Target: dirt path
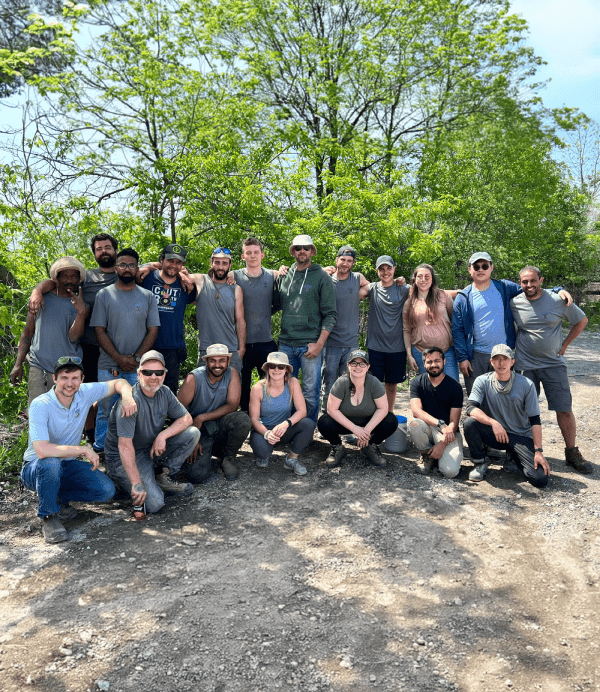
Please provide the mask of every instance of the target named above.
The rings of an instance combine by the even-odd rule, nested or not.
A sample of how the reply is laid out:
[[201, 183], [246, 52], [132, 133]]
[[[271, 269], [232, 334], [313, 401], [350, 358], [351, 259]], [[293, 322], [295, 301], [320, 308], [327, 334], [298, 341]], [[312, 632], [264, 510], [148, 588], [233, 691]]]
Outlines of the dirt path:
[[[582, 452], [597, 465], [593, 476], [584, 477], [565, 470], [561, 433], [542, 402], [545, 447], [553, 470], [553, 487], [541, 492], [494, 466], [487, 483], [468, 483], [469, 461], [457, 481], [414, 473], [415, 451], [388, 456], [388, 470], [365, 467], [360, 455], [353, 455], [338, 473], [323, 469], [327, 445], [317, 440], [309, 450], [307, 477], [299, 478], [282, 469], [280, 454], [267, 470], [255, 468], [249, 448], [244, 448], [242, 476], [233, 484], [216, 477], [186, 500], [143, 523], [132, 522], [126, 502], [117, 506], [80, 506], [80, 516], [69, 525], [71, 541], [51, 547], [43, 542], [35, 517], [35, 499], [29, 494], [4, 493], [0, 517], [0, 690], [33, 689], [52, 691], [129, 690], [226, 692], [283, 690], [349, 692], [375, 689], [395, 691], [600, 690], [600, 538], [599, 527], [600, 335], [584, 334], [569, 351], [568, 361]], [[407, 414], [408, 396], [398, 395], [398, 412]]]

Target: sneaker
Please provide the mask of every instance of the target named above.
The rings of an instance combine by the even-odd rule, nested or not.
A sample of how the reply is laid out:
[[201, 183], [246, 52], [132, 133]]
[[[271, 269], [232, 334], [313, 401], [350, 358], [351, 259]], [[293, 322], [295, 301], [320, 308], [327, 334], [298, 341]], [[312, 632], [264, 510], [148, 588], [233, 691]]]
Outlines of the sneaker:
[[357, 445], [357, 438], [355, 435], [350, 434], [342, 436], [343, 441], [346, 443], [353, 446]]
[[371, 464], [376, 466], [380, 468], [384, 468], [387, 466], [387, 462], [385, 460], [382, 456], [379, 446], [374, 444], [370, 444], [365, 448], [363, 449], [362, 453], [368, 460]]
[[284, 468], [290, 469], [297, 475], [307, 475], [307, 470], [303, 464], [299, 462], [298, 458], [292, 458], [287, 455], [284, 464]]
[[331, 469], [336, 467], [341, 466], [342, 459], [344, 458], [347, 452], [342, 444], [332, 445], [330, 451], [329, 455], [325, 463], [326, 467]]
[[68, 540], [68, 533], [62, 524], [57, 514], [53, 514], [43, 518], [42, 523], [42, 531], [44, 538], [47, 543], [56, 543]]
[[479, 463], [474, 461], [477, 465], [469, 474], [469, 481], [479, 482], [483, 480], [488, 470], [489, 463], [486, 461]]
[[162, 473], [156, 476], [156, 481], [160, 489], [165, 493], [173, 494], [182, 496], [186, 496], [193, 493], [193, 485], [189, 483], [185, 483], [175, 480], [169, 476], [168, 469], [163, 469]]
[[255, 462], [256, 466], [260, 468], [267, 468], [269, 464], [269, 458], [257, 458]]
[[237, 479], [239, 475], [239, 471], [234, 463], [235, 457], [233, 456], [225, 456], [221, 463], [221, 467], [225, 478], [229, 481], [233, 481]]
[[565, 449], [566, 464], [573, 467], [577, 472], [587, 475], [594, 473], [592, 464], [585, 459], [577, 447], [572, 447], [574, 448]]
[[61, 521], [66, 521], [74, 519], [78, 513], [75, 508], [68, 504], [60, 504], [61, 508], [59, 512], [58, 511], [58, 516]]
[[426, 452], [421, 452], [421, 461], [417, 465], [417, 472], [423, 475], [426, 475], [430, 473], [434, 465], [436, 460], [431, 458]]

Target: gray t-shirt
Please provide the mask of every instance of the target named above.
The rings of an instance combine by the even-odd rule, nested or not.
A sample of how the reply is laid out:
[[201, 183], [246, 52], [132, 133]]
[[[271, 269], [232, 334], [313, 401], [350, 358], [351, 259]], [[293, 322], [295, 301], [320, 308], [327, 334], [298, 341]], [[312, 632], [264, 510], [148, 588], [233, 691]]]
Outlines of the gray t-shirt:
[[360, 287], [360, 274], [356, 272], [351, 272], [346, 280], [340, 281], [335, 275], [331, 277], [335, 293], [337, 318], [335, 325], [327, 340], [327, 345], [337, 348], [358, 348], [359, 315], [360, 301], [359, 293]]
[[90, 312], [87, 318], [86, 323], [85, 331], [80, 341], [82, 343], [93, 345], [98, 345], [95, 330], [90, 326], [90, 322], [94, 307], [96, 297], [99, 291], [117, 282], [118, 278], [116, 271], [111, 273], [102, 272], [100, 268], [96, 268], [87, 271], [85, 280], [82, 287], [82, 295], [83, 299], [90, 307]]
[[35, 330], [30, 349], [30, 365], [49, 372], [53, 372], [57, 359], [62, 356], [82, 356], [82, 351], [79, 342], [74, 343], [69, 340], [69, 331], [77, 315], [77, 311], [72, 305], [70, 297], [60, 297], [53, 293], [47, 293], [44, 297], [44, 308], [39, 311], [35, 321]]
[[140, 384], [136, 383], [132, 388], [132, 395], [138, 406], [137, 412], [129, 417], [122, 417], [122, 402], [120, 398], [112, 410], [109, 419], [105, 443], [105, 457], [107, 462], [120, 460], [118, 441], [120, 437], [132, 439], [135, 451], [150, 450], [157, 436], [163, 429], [167, 419], [177, 420], [187, 414], [187, 410], [177, 399], [170, 389], [164, 385], [159, 388], [153, 397], [149, 397], [144, 394]]
[[540, 415], [539, 401], [534, 384], [527, 378], [519, 374], [515, 374], [515, 378], [511, 391], [507, 394], [497, 392], [491, 384], [491, 378], [496, 373], [487, 373], [476, 378], [468, 401], [474, 403], [489, 416], [497, 421], [509, 432], [527, 437], [532, 437], [529, 417]]
[[397, 353], [405, 351], [402, 315], [403, 307], [409, 292], [409, 286], [405, 285], [400, 286], [395, 283], [388, 287], [383, 287], [379, 281], [368, 285], [368, 295], [370, 300], [367, 333], [367, 340], [368, 348], [385, 353]]
[[[92, 327], [99, 326], [106, 328], [106, 332], [119, 354], [130, 355], [136, 352], [147, 334], [148, 328], [160, 326], [160, 319], [156, 302], [151, 292], [138, 286], [131, 290], [120, 290], [115, 284], [101, 290], [97, 295], [92, 318], [90, 323]], [[101, 348], [98, 369], [110, 370], [118, 367], [114, 360]]]
[[515, 370], [529, 370], [554, 366], [562, 364], [564, 360], [558, 353], [563, 344], [562, 331], [562, 320], [566, 318], [571, 326], [575, 325], [585, 317], [585, 313], [577, 306], [573, 304], [568, 308], [558, 295], [545, 290], [537, 300], [529, 301], [523, 293], [515, 297], [509, 302], [517, 329], [515, 363]]
[[230, 351], [238, 351], [239, 345], [235, 320], [235, 294], [237, 286], [224, 283], [215, 283], [205, 274], [202, 287], [198, 295], [196, 303], [196, 317], [198, 329], [198, 344], [199, 350], [206, 350], [210, 345], [218, 343], [226, 345]]
[[247, 344], [268, 342], [272, 340], [271, 321], [271, 312], [273, 303], [274, 287], [274, 280], [273, 273], [269, 270], [262, 268], [261, 274], [255, 277], [249, 276], [246, 269], [239, 269], [234, 271], [235, 280], [242, 290], [243, 294], [244, 315], [246, 323], [247, 335], [246, 340]]
[[357, 425], [362, 426], [366, 425], [370, 420], [377, 409], [375, 401], [385, 395], [385, 389], [383, 384], [375, 377], [368, 372], [365, 381], [365, 387], [362, 401], [356, 406], [351, 403], [350, 383], [350, 378], [346, 375], [341, 376], [333, 385], [331, 389], [330, 394], [341, 400], [340, 411], [350, 420]]
[[194, 417], [202, 413], [206, 413], [215, 410], [226, 403], [228, 390], [231, 379], [231, 367], [228, 367], [221, 379], [214, 383], [209, 380], [205, 365], [195, 369], [191, 373], [195, 379], [195, 389], [194, 396], [188, 407], [190, 414]]

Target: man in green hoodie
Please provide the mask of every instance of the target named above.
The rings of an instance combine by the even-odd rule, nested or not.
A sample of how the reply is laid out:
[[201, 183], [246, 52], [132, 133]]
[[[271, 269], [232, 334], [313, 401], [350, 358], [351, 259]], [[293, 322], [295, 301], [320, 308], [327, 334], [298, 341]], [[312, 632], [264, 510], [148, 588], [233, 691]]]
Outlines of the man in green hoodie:
[[293, 370], [292, 376], [297, 377], [299, 370], [302, 369], [303, 391], [307, 407], [307, 416], [316, 423], [318, 414], [323, 348], [330, 333], [336, 323], [336, 308], [334, 288], [330, 277], [319, 265], [312, 263], [312, 257], [318, 252], [309, 235], [299, 235], [294, 238], [289, 252], [296, 260], [286, 275], [278, 279], [282, 316], [279, 350], [287, 355]]

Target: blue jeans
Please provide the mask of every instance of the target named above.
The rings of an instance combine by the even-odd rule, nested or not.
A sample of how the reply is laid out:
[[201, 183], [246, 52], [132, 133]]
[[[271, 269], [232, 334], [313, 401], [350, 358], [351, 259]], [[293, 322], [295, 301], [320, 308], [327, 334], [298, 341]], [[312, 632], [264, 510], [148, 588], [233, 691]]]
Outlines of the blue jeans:
[[[445, 359], [444, 373], [459, 382], [459, 370], [454, 347], [452, 346], [444, 353]], [[414, 358], [418, 365], [420, 374], [425, 374], [426, 372], [424, 367], [422, 354], [413, 345], [411, 349], [413, 358]]]
[[326, 411], [327, 401], [330, 390], [334, 383], [345, 371], [348, 357], [352, 350], [358, 347], [334, 347], [326, 344], [324, 359], [324, 364], [322, 373], [324, 389], [322, 405], [323, 411]]
[[323, 361], [323, 352], [322, 350], [316, 358], [307, 358], [305, 354], [308, 348], [307, 346], [297, 347], [293, 347], [279, 343], [279, 350], [287, 355], [290, 363], [293, 368], [292, 376], [297, 378], [300, 368], [302, 371], [302, 389], [307, 408], [307, 417], [311, 419], [316, 425], [318, 413], [321, 378], [321, 369]]
[[60, 508], [59, 502], [65, 504], [73, 501], [86, 502], [109, 502], [115, 494], [115, 487], [111, 479], [99, 470], [92, 471], [90, 463], [79, 459], [47, 457], [43, 459], [38, 458], [24, 464], [21, 473], [21, 479], [26, 488], [37, 492], [39, 501], [38, 510], [38, 517], [42, 518], [59, 512]]
[[[110, 413], [119, 396], [117, 393], [110, 397], [106, 397], [98, 402], [98, 410], [96, 420], [94, 450], [97, 452], [104, 450], [105, 440]], [[104, 382], [116, 379], [125, 379], [132, 387], [138, 380], [137, 372], [125, 372], [117, 371], [116, 378], [112, 371], [98, 369], [98, 382]]]

